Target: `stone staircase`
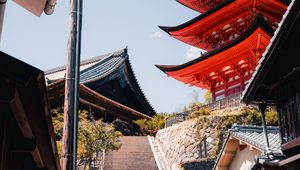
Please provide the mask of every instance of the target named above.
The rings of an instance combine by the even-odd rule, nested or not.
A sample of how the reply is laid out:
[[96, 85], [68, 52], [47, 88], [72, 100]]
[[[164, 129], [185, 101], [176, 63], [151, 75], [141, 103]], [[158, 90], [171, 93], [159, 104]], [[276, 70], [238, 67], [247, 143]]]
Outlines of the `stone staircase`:
[[147, 136], [123, 136], [122, 138], [121, 136], [122, 147], [118, 151], [114, 151], [106, 153], [104, 166], [104, 170], [158, 170], [158, 168], [150, 145]]

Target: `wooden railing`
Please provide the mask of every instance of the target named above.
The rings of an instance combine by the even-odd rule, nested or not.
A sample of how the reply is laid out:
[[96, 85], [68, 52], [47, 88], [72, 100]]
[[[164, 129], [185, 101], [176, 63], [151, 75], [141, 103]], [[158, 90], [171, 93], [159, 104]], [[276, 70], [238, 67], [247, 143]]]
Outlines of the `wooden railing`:
[[205, 107], [209, 108], [211, 110], [219, 110], [229, 108], [236, 108], [240, 106], [241, 104], [241, 93], [237, 93], [227, 97], [224, 99], [219, 100], [211, 103], [204, 106]]

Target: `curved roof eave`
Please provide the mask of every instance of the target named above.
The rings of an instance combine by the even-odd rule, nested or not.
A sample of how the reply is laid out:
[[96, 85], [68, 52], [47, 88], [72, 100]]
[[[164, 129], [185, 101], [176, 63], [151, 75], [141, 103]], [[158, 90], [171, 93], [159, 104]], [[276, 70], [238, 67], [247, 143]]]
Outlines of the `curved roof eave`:
[[170, 32], [177, 31], [186, 27], [198, 21], [203, 19], [208, 16], [223, 8], [233, 2], [235, 1], [233, 0], [228, 0], [224, 2], [225, 3], [220, 4], [213, 8], [208, 10], [205, 12], [196, 17], [185, 23], [181, 24], [177, 26], [172, 27], [166, 26], [157, 26], [161, 29], [167, 33], [170, 34]]
[[138, 95], [136, 95], [138, 99], [147, 110], [150, 110], [152, 116], [153, 115], [157, 114], [153, 107], [150, 103], [146, 96], [145, 96], [143, 91], [140, 86], [132, 67], [128, 53], [127, 48], [125, 49], [124, 49], [122, 53], [115, 54], [113, 53], [106, 58], [101, 61], [90, 68], [81, 71], [81, 75], [82, 74], [89, 71], [94, 68], [96, 68], [106, 62], [106, 60], [110, 60], [113, 57], [117, 57], [121, 58], [117, 61], [113, 67], [110, 67], [108, 71], [101, 75], [99, 75], [94, 78], [88, 79], [81, 81], [81, 83], [85, 84], [93, 82], [102, 79], [104, 79], [110, 76], [120, 69], [124, 69], [126, 67], [122, 67], [125, 65], [128, 70], [130, 75], [127, 79], [128, 79], [132, 80], [128, 83], [130, 83], [133, 89], [132, 90]]
[[241, 42], [252, 34], [258, 27], [262, 27], [269, 35], [273, 35], [274, 30], [270, 27], [262, 16], [259, 13], [253, 22], [245, 32], [243, 33], [237, 38], [229, 44], [216, 49], [206, 53], [203, 55], [195, 59], [183, 64], [179, 65], [157, 65], [155, 66], [164, 72], [170, 72], [179, 70], [190, 66], [196, 63], [198, 63], [204, 61], [204, 60], [209, 58], [230, 48]]
[[[169, 32], [172, 32], [180, 30], [185, 28], [207, 17], [212, 14], [229, 5], [235, 1], [236, 0], [227, 0], [222, 3], [216, 6], [215, 7], [208, 10], [196, 17], [192, 19], [191, 20], [177, 26], [157, 26], [164, 31], [169, 34], [172, 34]], [[290, 0], [277, 0], [287, 5], [290, 3]]]

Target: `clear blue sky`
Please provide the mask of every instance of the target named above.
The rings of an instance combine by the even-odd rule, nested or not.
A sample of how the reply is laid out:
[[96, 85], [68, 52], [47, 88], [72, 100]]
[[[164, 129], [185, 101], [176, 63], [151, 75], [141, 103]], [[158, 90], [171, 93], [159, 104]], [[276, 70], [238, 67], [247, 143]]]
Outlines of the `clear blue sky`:
[[[181, 5], [174, 0], [111, 0], [107, 1], [93, 0], [84, 0], [84, 4], [82, 42], [82, 59], [91, 58], [106, 53], [115, 51], [128, 46], [129, 52], [133, 67], [142, 89], [150, 102], [157, 112], [166, 112], [181, 111], [182, 107], [192, 101], [192, 94], [193, 90], [197, 90], [200, 95], [200, 101], [203, 101], [203, 91], [197, 88], [190, 87], [167, 76], [155, 67], [154, 64], [181, 64], [190, 60], [199, 55], [199, 50], [191, 47], [170, 37], [170, 36], [159, 29], [157, 25], [173, 26], [188, 21], [199, 14]], [[54, 14], [50, 16], [44, 14], [39, 18], [30, 13], [18, 5], [11, 1], [7, 2], [4, 24], [0, 49], [9, 54], [42, 70], [46, 70], [66, 63], [66, 51], [69, 7], [68, 0], [58, 0]]]

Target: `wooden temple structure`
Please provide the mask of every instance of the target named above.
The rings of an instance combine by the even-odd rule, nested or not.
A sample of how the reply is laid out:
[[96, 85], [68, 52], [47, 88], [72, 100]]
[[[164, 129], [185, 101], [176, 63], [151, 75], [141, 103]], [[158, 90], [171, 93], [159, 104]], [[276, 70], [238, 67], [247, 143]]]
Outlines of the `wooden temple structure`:
[[0, 125], [0, 170], [34, 170], [38, 169], [59, 170], [60, 168], [56, 146], [55, 137], [51, 116], [45, 80], [43, 71], [35, 68], [0, 51], [0, 108], [1, 112]]
[[277, 106], [278, 114], [281, 139], [281, 148], [285, 156], [277, 165], [283, 169], [294, 170], [299, 169], [300, 165], [300, 62], [299, 58], [300, 36], [300, 0], [292, 0], [287, 11], [273, 37], [270, 44], [267, 48], [257, 67], [249, 84], [243, 94], [242, 101], [248, 104], [255, 104], [266, 107], [267, 106]]
[[171, 77], [191, 86], [195, 86], [212, 92], [212, 98], [213, 102], [219, 101], [230, 97], [236, 95], [240, 98], [240, 94], [244, 90], [262, 55], [270, 41], [274, 31], [277, 27], [288, 5], [288, 1], [284, 0], [192, 0], [176, 0], [184, 5], [201, 13], [199, 16], [183, 24], [173, 27], [168, 27], [160, 26], [160, 28], [176, 39], [190, 45], [206, 51], [204, 54], [195, 59], [180, 65], [157, 65], [157, 67]]
[[[80, 108], [97, 114], [93, 115], [98, 118], [102, 118], [108, 122], [112, 122], [118, 118], [130, 123], [134, 120], [144, 118], [149, 119], [156, 114], [154, 110], [144, 95], [139, 85], [131, 66], [127, 49], [127, 48], [118, 51], [93, 58], [81, 61], [80, 72]], [[51, 106], [53, 108], [63, 107], [64, 97], [64, 88], [65, 66], [63, 66], [46, 71], [46, 79], [48, 83], [48, 90]]]

